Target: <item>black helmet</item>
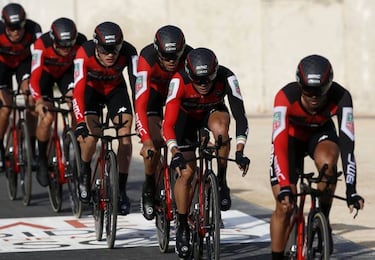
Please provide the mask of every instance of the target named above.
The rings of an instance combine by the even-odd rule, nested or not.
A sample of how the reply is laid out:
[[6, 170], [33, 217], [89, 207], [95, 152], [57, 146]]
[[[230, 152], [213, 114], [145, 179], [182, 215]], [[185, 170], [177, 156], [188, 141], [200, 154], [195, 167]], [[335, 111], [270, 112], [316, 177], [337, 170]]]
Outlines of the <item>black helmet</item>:
[[169, 60], [176, 60], [180, 58], [184, 51], [185, 47], [185, 38], [183, 33], [180, 28], [170, 25], [166, 25], [157, 30], [154, 40], [154, 47], [158, 54], [162, 59]]
[[298, 65], [296, 73], [296, 79], [301, 87], [303, 92], [313, 96], [321, 96], [326, 94], [330, 88], [332, 83], [333, 77], [333, 72], [332, 67], [329, 61], [325, 58], [321, 56], [317, 55], [311, 55], [302, 59]]
[[99, 52], [107, 54], [110, 53], [118, 53], [120, 50], [122, 46], [123, 40], [123, 34], [121, 29], [120, 26], [112, 22], [103, 22], [96, 27], [93, 35], [93, 39]]
[[11, 3], [7, 5], [2, 9], [2, 19], [6, 27], [8, 27], [12, 29], [18, 29], [23, 28], [26, 22], [26, 15], [24, 9], [20, 4], [16, 3]]
[[205, 48], [196, 48], [188, 53], [187, 57], [185, 61], [185, 70], [191, 80], [199, 84], [206, 84], [212, 81], [216, 78], [218, 67], [219, 67], [217, 58], [213, 51], [209, 49]]
[[52, 23], [50, 31], [50, 36], [57, 46], [66, 47], [71, 47], [75, 44], [77, 37], [78, 33], [75, 24], [71, 19], [63, 17], [56, 20]]

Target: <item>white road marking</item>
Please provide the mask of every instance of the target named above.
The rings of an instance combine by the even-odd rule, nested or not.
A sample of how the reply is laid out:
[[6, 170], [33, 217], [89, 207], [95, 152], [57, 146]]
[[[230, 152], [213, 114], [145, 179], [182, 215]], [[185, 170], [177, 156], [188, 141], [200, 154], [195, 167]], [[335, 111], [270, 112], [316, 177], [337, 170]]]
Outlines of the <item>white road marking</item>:
[[[96, 241], [94, 222], [92, 216], [88, 216], [78, 219], [67, 216], [59, 217], [18, 218], [0, 219], [0, 253], [39, 251], [67, 250], [107, 248], [104, 232], [102, 241]], [[242, 212], [235, 210], [231, 210], [226, 212], [222, 212], [222, 216], [224, 224], [224, 229], [221, 229], [221, 243], [242, 243], [265, 242], [270, 241], [269, 234], [269, 224], [262, 220], [248, 215]], [[123, 216], [118, 216], [117, 231], [115, 245], [116, 248], [127, 247], [139, 247], [158, 246], [158, 242], [156, 234], [154, 221], [146, 221], [140, 213]], [[174, 239], [175, 233], [173, 223], [171, 223], [170, 246], [176, 245]]]

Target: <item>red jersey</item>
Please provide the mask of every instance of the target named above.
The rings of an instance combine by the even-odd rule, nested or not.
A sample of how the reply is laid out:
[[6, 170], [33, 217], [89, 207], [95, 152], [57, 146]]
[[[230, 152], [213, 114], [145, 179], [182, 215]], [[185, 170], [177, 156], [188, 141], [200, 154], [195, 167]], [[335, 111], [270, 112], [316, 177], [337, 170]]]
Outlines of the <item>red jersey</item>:
[[32, 49], [32, 62], [30, 82], [30, 90], [32, 95], [35, 100], [38, 100], [41, 96], [40, 82], [42, 75], [43, 71], [47, 72], [55, 78], [58, 79], [73, 65], [73, 61], [77, 50], [87, 39], [82, 33], [78, 33], [77, 39], [75, 44], [71, 50], [70, 54], [66, 56], [60, 56], [55, 50], [53, 46], [53, 41], [48, 33], [44, 33], [40, 38], [36, 40], [34, 45]]
[[109, 94], [113, 89], [121, 85], [126, 85], [123, 74], [123, 70], [127, 68], [130, 86], [134, 95], [134, 89], [136, 78], [136, 67], [138, 58], [136, 48], [131, 44], [125, 41], [124, 41], [118, 57], [115, 64], [110, 67], [103, 66], [98, 60], [95, 53], [96, 47], [95, 43], [91, 40], [83, 45], [77, 52], [74, 62], [74, 84], [73, 107], [77, 123], [84, 122], [84, 116], [85, 107], [84, 98], [85, 86], [93, 88], [99, 93], [105, 96]]
[[6, 28], [3, 22], [0, 22], [0, 62], [5, 64], [10, 67], [14, 69], [23, 61], [28, 58], [30, 58], [31, 54], [30, 47], [34, 42], [41, 34], [41, 28], [39, 24], [31, 20], [27, 19], [25, 26], [25, 31], [24, 35], [20, 41], [16, 42], [11, 42], [6, 33]]
[[344, 88], [334, 81], [327, 95], [326, 105], [317, 114], [313, 115], [309, 114], [301, 105], [301, 90], [297, 82], [292, 82], [283, 88], [276, 94], [274, 102], [273, 129], [272, 142], [273, 140], [273, 160], [277, 178], [281, 187], [290, 185], [289, 176], [289, 160], [288, 137], [291, 136], [306, 142], [315, 131], [330, 121], [333, 116], [337, 116], [339, 131], [339, 144], [343, 168], [346, 178], [346, 184], [355, 188], [356, 180], [356, 165], [354, 153], [354, 122], [352, 100], [350, 93]]
[[[138, 75], [135, 88], [136, 92], [135, 97], [136, 123], [137, 130], [140, 136], [142, 141], [144, 141], [150, 138], [148, 123], [147, 109], [150, 97], [150, 90], [153, 89], [160, 95], [163, 100], [160, 105], [162, 108], [165, 104], [165, 102], [168, 92], [168, 88], [170, 80], [175, 73], [164, 70], [160, 65], [158, 59], [158, 55], [152, 43], [142, 49], [139, 57], [137, 71], [138, 69]], [[186, 46], [184, 52], [180, 59], [176, 72], [184, 68], [184, 63], [187, 53], [193, 48], [187, 45]]]
[[188, 116], [198, 121], [202, 121], [209, 112], [218, 105], [224, 103], [224, 98], [227, 97], [231, 110], [233, 116], [236, 122], [236, 135], [237, 143], [246, 143], [248, 131], [248, 123], [240, 90], [237, 78], [229, 69], [223, 66], [219, 66], [218, 72], [211, 89], [209, 93], [205, 95], [202, 95], [196, 91], [184, 69], [175, 74], [170, 83], [169, 87], [169, 91], [166, 103], [165, 116], [163, 124], [163, 136], [169, 148], [177, 145], [175, 132], [174, 129], [180, 109], [186, 112]]

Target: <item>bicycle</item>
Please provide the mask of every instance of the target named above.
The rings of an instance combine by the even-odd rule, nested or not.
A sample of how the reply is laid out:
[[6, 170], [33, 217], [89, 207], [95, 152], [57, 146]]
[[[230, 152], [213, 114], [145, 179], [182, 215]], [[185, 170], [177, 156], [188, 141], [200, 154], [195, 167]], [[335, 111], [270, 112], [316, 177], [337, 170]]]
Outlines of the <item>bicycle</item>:
[[20, 184], [23, 198], [22, 200], [24, 205], [28, 206], [31, 200], [32, 180], [32, 150], [30, 136], [26, 121], [26, 110], [34, 108], [26, 101], [30, 94], [31, 93], [22, 93], [19, 91], [14, 91], [10, 90], [12, 97], [12, 105], [7, 105], [1, 104], [1, 107], [6, 107], [11, 109], [10, 123], [5, 135], [6, 137], [5, 144], [4, 162], [6, 171], [8, 194], [10, 200], [15, 200], [17, 197], [17, 192], [18, 174], [20, 177]]
[[[119, 135], [118, 130], [122, 127], [122, 123], [110, 125], [108, 112], [104, 118], [103, 113], [104, 105], [99, 116], [100, 120], [100, 125], [102, 133], [101, 135], [90, 134], [88, 135], [100, 139], [100, 144], [99, 153], [95, 161], [94, 173], [91, 180], [91, 186], [92, 198], [91, 202], [93, 207], [93, 214], [95, 225], [96, 240], [98, 241], [102, 240], [104, 226], [105, 226], [106, 233], [107, 248], [113, 248], [115, 243], [117, 222], [118, 206], [119, 197], [118, 176], [119, 175], [116, 154], [113, 150], [112, 145], [113, 140], [137, 135], [134, 133], [123, 135]], [[104, 133], [106, 131], [111, 129], [115, 130], [115, 135], [113, 136]], [[124, 122], [125, 125], [128, 122]]]
[[[311, 186], [320, 182], [326, 183], [326, 191], [333, 180], [324, 174], [329, 167], [326, 163], [319, 172], [318, 176], [313, 178], [314, 172], [300, 174], [299, 192], [295, 195], [299, 200], [299, 204], [296, 203], [291, 219], [291, 225], [289, 231], [289, 236], [286, 248], [286, 256], [290, 259], [297, 259], [301, 260], [308, 259], [329, 259], [331, 250], [330, 245], [330, 233], [328, 221], [326, 217], [321, 210], [319, 204], [319, 198], [325, 192]], [[304, 208], [306, 196], [309, 196], [311, 203], [307, 218], [307, 224], [305, 223]], [[331, 195], [332, 197], [346, 201], [346, 198], [336, 195]], [[339, 172], [337, 177], [343, 173]], [[358, 207], [356, 207], [358, 215]]]
[[45, 110], [55, 114], [55, 118], [53, 124], [47, 150], [48, 160], [49, 183], [48, 188], [50, 204], [54, 212], [60, 212], [61, 210], [63, 199], [63, 194], [62, 189], [64, 184], [68, 184], [69, 197], [73, 215], [78, 218], [80, 218], [82, 214], [82, 203], [79, 198], [78, 187], [78, 180], [80, 172], [80, 149], [73, 131], [71, 127], [71, 121], [72, 109], [62, 107], [69, 102], [69, 97], [62, 96], [60, 97], [45, 98], [55, 105]]

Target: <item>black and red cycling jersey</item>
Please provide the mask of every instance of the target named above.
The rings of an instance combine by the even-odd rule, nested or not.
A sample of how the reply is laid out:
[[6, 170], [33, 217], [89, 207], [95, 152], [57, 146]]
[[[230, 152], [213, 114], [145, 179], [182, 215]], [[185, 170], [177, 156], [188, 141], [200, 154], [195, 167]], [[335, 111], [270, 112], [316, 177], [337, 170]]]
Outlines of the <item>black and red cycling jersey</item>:
[[41, 37], [36, 40], [32, 49], [32, 59], [30, 83], [30, 90], [32, 95], [35, 100], [38, 100], [42, 95], [40, 84], [43, 72], [44, 71], [51, 75], [57, 79], [61, 77], [73, 64], [74, 57], [78, 49], [88, 39], [82, 33], [78, 33], [77, 39], [69, 55], [65, 56], [59, 55], [54, 48], [53, 41], [49, 33], [44, 33]]
[[4, 23], [0, 21], [0, 62], [5, 64], [9, 67], [14, 69], [23, 61], [31, 57], [30, 47], [41, 34], [41, 26], [37, 23], [31, 20], [27, 19], [24, 27], [25, 31], [24, 35], [20, 41], [16, 42], [11, 42], [6, 32], [6, 28]]
[[354, 153], [354, 143], [355, 143], [353, 110], [352, 99], [350, 94], [347, 90], [334, 81], [326, 97], [326, 103], [319, 112], [313, 115], [307, 112], [301, 105], [301, 89], [296, 81], [285, 86], [276, 94], [274, 102], [273, 127], [272, 144], [273, 142], [273, 156], [272, 160], [274, 164], [273, 169], [281, 187], [290, 185], [290, 177], [289, 161], [291, 149], [288, 149], [288, 139], [290, 136], [302, 141], [307, 141], [317, 129], [332, 121], [332, 117], [337, 116], [339, 132], [339, 140], [338, 144], [340, 148], [342, 164], [346, 179], [346, 184], [355, 190], [356, 180], [356, 163]]
[[[157, 52], [155, 49], [153, 44], [149, 44], [141, 50], [138, 62], [138, 68], [137, 66], [138, 74], [135, 88], [136, 94], [135, 93], [136, 126], [142, 141], [152, 138], [150, 136], [148, 124], [148, 106], [151, 94], [151, 89], [158, 93], [161, 98], [159, 106], [161, 108], [165, 105], [165, 101], [167, 96], [169, 83], [175, 72], [170, 72], [163, 69], [160, 65]], [[187, 54], [193, 47], [186, 45], [184, 52], [180, 58], [176, 71], [184, 68], [184, 62]]]
[[136, 48], [128, 42], [124, 41], [123, 42], [119, 55], [114, 65], [110, 67], [106, 67], [99, 62], [96, 55], [96, 45], [92, 40], [85, 42], [82, 47], [78, 49], [74, 63], [74, 92], [73, 105], [74, 113], [78, 123], [83, 122], [85, 109], [84, 94], [86, 86], [95, 89], [96, 92], [106, 96], [114, 89], [117, 87], [126, 86], [125, 79], [123, 75], [123, 70], [127, 68], [130, 86], [134, 96], [134, 89], [136, 78], [136, 72], [137, 60], [138, 58]]
[[237, 143], [246, 143], [248, 132], [248, 123], [241, 94], [237, 77], [227, 68], [223, 66], [219, 66], [216, 78], [213, 82], [213, 86], [208, 94], [202, 95], [197, 92], [188, 76], [184, 70], [180, 70], [170, 81], [163, 126], [163, 135], [169, 149], [177, 145], [175, 130], [177, 120], [180, 109], [186, 113], [187, 115], [195, 120], [202, 121], [209, 112], [220, 104], [225, 104], [225, 97], [227, 97], [231, 112], [236, 122], [236, 139]]

